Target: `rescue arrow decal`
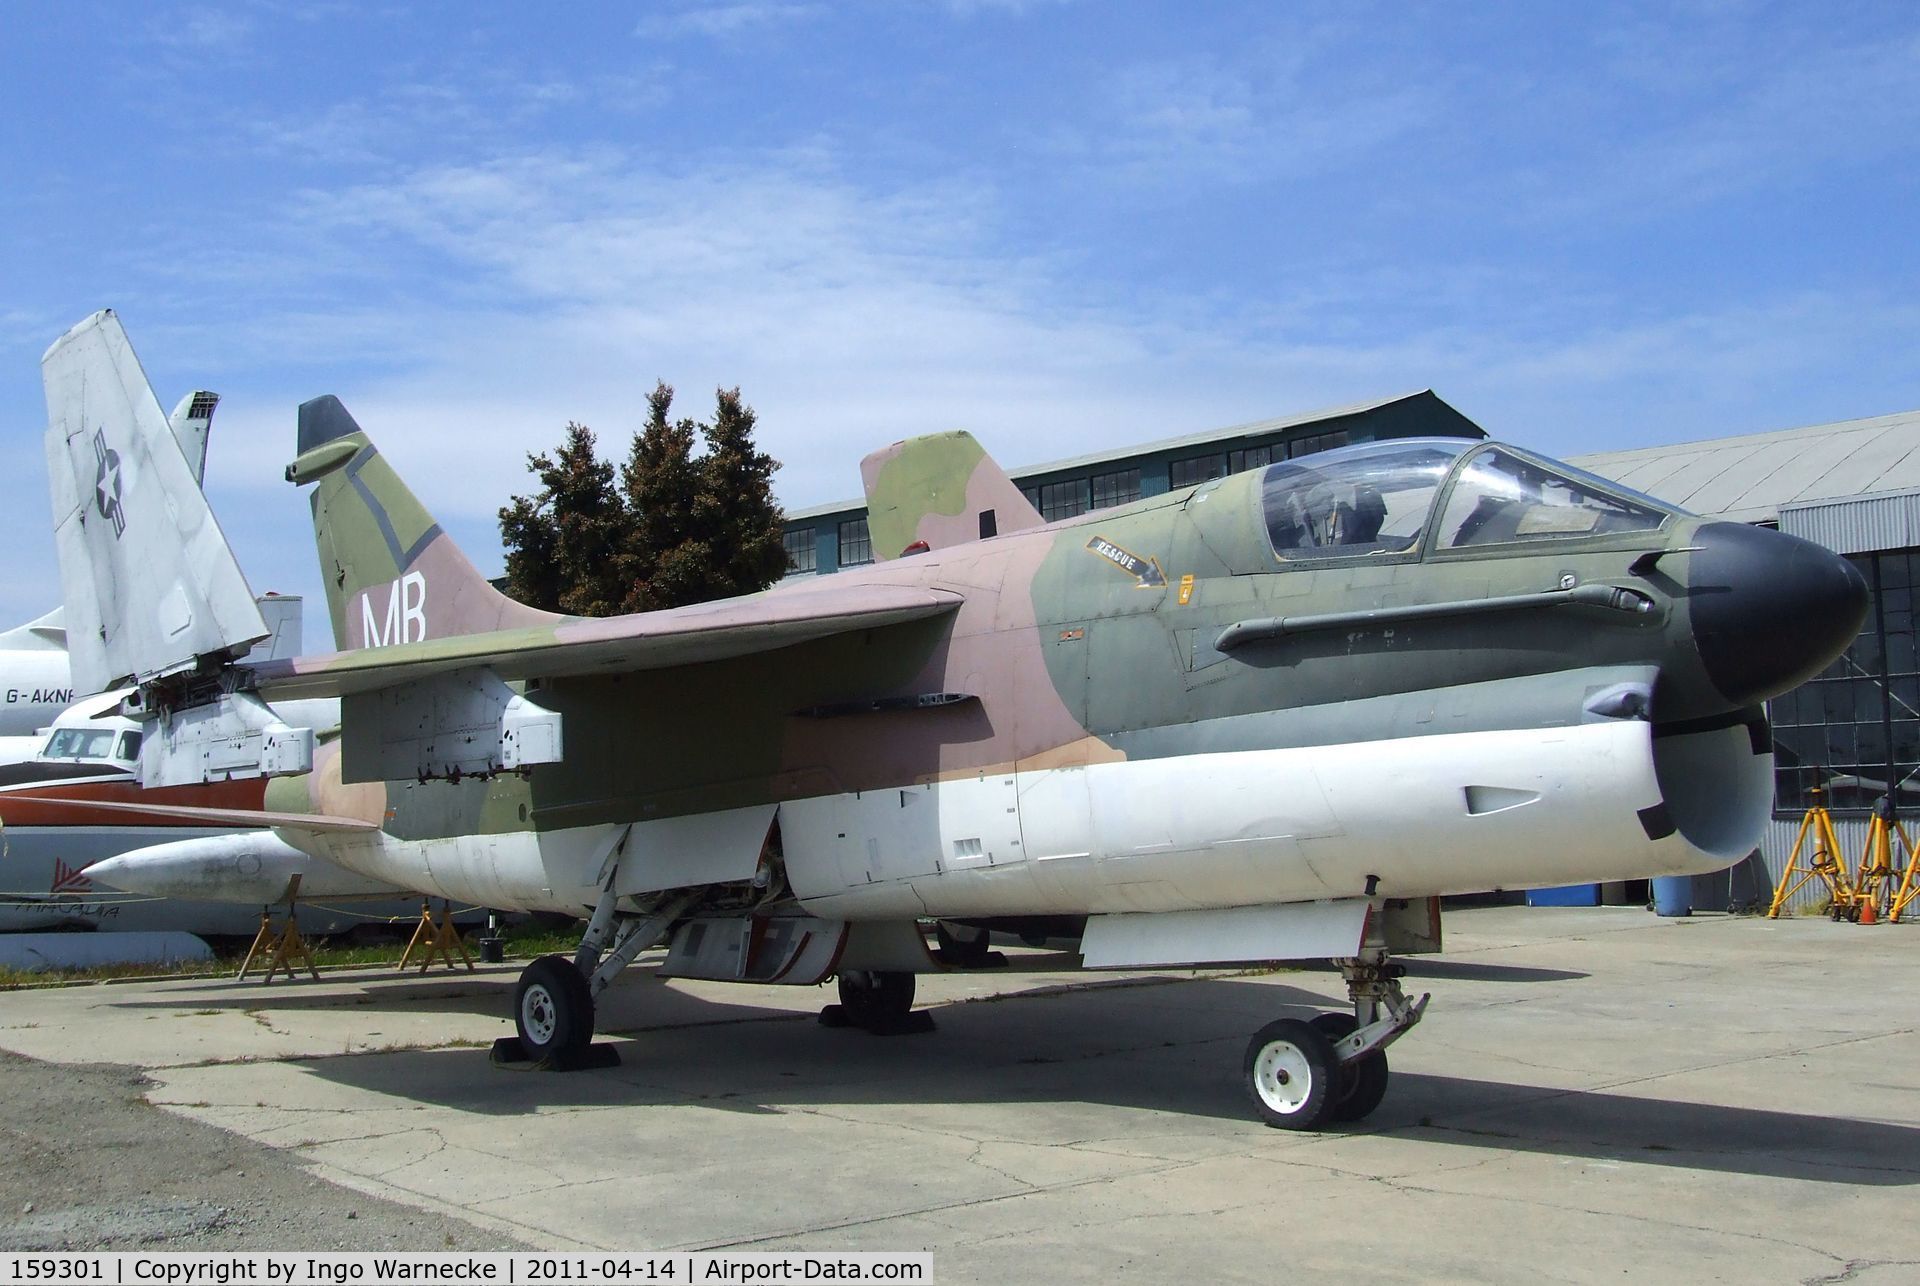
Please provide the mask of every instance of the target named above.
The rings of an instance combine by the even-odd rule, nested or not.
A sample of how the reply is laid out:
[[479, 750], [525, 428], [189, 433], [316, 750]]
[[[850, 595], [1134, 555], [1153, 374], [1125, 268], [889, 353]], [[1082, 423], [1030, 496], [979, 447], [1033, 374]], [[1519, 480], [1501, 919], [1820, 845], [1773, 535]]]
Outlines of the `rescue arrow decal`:
[[1088, 542], [1086, 548], [1111, 563], [1136, 579], [1136, 589], [1163, 588], [1167, 585], [1166, 575], [1156, 559], [1143, 559], [1097, 535]]

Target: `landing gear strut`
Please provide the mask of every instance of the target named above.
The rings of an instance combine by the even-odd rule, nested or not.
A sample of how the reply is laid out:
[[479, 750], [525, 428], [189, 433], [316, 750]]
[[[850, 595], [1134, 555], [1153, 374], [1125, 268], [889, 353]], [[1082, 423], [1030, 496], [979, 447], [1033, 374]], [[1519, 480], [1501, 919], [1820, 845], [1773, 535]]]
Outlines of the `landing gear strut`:
[[1331, 1120], [1356, 1121], [1365, 1118], [1382, 1102], [1390, 1075], [1384, 1047], [1418, 1023], [1429, 998], [1408, 1002], [1399, 983], [1405, 967], [1390, 962], [1384, 947], [1368, 945], [1359, 957], [1337, 960], [1352, 1000], [1353, 1013], [1325, 1012], [1310, 1020], [1282, 1019], [1263, 1027], [1250, 1041], [1242, 1064], [1246, 1087], [1260, 1118], [1271, 1127], [1315, 1131]]
[[523, 970], [514, 995], [515, 1039], [495, 1042], [495, 1062], [532, 1062], [560, 1071], [619, 1062], [610, 1046], [592, 1046], [597, 998], [620, 971], [643, 951], [665, 940], [676, 922], [695, 901], [691, 894], [659, 904], [651, 913], [638, 914], [619, 911], [610, 875], [579, 948], [571, 960], [559, 955], [542, 956]]

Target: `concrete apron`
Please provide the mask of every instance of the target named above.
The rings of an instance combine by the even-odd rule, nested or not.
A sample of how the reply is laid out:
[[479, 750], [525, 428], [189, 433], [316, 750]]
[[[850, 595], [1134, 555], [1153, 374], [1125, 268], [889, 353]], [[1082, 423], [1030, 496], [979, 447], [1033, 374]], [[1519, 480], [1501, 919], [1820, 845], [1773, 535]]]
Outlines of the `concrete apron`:
[[[503, 1033], [517, 965], [403, 978], [371, 970], [268, 986], [186, 981], [20, 991], [0, 998], [0, 1046], [43, 1061], [134, 1063], [156, 1078], [155, 1104], [297, 1153], [329, 1180], [558, 1248], [932, 1249], [941, 1281], [1024, 1279], [1099, 1279], [1124, 1270], [1264, 1281], [1275, 1274], [1419, 1281], [1700, 1277], [1901, 1279], [1920, 1258], [1920, 1231], [1910, 1216], [1920, 1165], [1920, 991], [1903, 983], [1920, 943], [1910, 925], [1862, 928], [1814, 920], [1658, 919], [1639, 910], [1490, 908], [1449, 913], [1449, 955], [1415, 964], [1411, 990], [1435, 993], [1426, 1023], [1395, 1047], [1387, 1102], [1363, 1127], [1311, 1137], [1268, 1130], [1253, 1122], [1238, 1079], [1245, 1039], [1269, 1018], [1340, 1003], [1333, 973], [1076, 975], [921, 979], [938, 1033], [884, 1038], [815, 1024], [826, 990], [659, 982], [637, 969], [616, 983], [602, 1011], [623, 1066], [564, 1076], [491, 1068], [484, 1047]], [[1890, 976], [1879, 992], [1853, 983]]]

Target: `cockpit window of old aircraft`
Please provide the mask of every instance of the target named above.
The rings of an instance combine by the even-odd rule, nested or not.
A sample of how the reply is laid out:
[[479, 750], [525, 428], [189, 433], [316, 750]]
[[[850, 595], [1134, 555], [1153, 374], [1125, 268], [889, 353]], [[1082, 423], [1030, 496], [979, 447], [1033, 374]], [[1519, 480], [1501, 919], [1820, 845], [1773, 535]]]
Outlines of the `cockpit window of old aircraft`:
[[1674, 512], [1647, 498], [1630, 495], [1597, 479], [1570, 469], [1552, 467], [1497, 449], [1488, 449], [1466, 462], [1451, 492], [1439, 531], [1439, 548], [1448, 549], [1594, 536], [1657, 529]]
[[1462, 439], [1403, 439], [1348, 447], [1268, 467], [1261, 487], [1264, 515], [1275, 554], [1284, 562], [1407, 553], [1415, 548], [1431, 514], [1439, 489], [1457, 458], [1476, 443]]

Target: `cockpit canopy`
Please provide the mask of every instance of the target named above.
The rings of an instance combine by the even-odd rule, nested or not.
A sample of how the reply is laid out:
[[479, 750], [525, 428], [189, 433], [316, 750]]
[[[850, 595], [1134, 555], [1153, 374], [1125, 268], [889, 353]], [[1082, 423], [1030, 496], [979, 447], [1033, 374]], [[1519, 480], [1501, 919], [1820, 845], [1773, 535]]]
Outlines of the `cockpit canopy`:
[[1262, 483], [1263, 508], [1274, 551], [1284, 561], [1411, 551], [1416, 545], [1441, 486], [1458, 456], [1475, 445], [1469, 440], [1407, 439], [1354, 446], [1268, 467]]
[[1680, 511], [1574, 468], [1469, 440], [1434, 438], [1367, 443], [1269, 466], [1259, 487], [1265, 520], [1275, 555], [1285, 564], [1322, 559], [1411, 554], [1420, 545], [1446, 495], [1432, 548], [1438, 550], [1568, 539], [1656, 529]]

